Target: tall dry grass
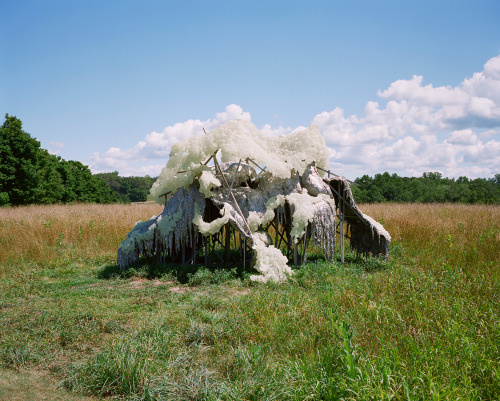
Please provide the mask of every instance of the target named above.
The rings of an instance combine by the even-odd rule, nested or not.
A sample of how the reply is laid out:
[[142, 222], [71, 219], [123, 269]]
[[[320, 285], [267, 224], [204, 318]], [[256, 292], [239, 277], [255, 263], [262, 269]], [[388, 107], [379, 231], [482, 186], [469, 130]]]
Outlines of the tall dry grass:
[[16, 265], [21, 268], [27, 264], [48, 265], [58, 265], [69, 262], [84, 262], [97, 263], [115, 258], [117, 248], [128, 232], [132, 229], [135, 222], [141, 220], [146, 220], [161, 212], [162, 207], [154, 203], [138, 203], [125, 205], [121, 204], [107, 205], [85, 204], [61, 205], [37, 205], [20, 207], [0, 208], [0, 266]]
[[[107, 205], [78, 204], [72, 205], [39, 205], [20, 207], [0, 208], [0, 265], [7, 265], [28, 263], [43, 264], [57, 264], [69, 261], [108, 260], [114, 258], [119, 245], [136, 221], [146, 220], [162, 211], [162, 207], [154, 203], [124, 204]], [[415, 250], [414, 254], [419, 256], [424, 266], [426, 255], [435, 261], [435, 249], [444, 261], [460, 263], [474, 259], [474, 265], [483, 260], [498, 259], [500, 254], [497, 248], [500, 237], [500, 207], [479, 205], [421, 204], [365, 204], [360, 207], [367, 214], [382, 222], [390, 233], [395, 243], [404, 243], [407, 251]], [[432, 249], [433, 252], [422, 253], [421, 249]]]
[[434, 266], [438, 261], [449, 265], [474, 266], [483, 263], [490, 264], [494, 261], [500, 262], [499, 244], [500, 240], [500, 207], [492, 205], [434, 204], [366, 204], [361, 207], [363, 211], [383, 223], [385, 227], [391, 234], [393, 242], [403, 244], [409, 257], [416, 258], [422, 268]]

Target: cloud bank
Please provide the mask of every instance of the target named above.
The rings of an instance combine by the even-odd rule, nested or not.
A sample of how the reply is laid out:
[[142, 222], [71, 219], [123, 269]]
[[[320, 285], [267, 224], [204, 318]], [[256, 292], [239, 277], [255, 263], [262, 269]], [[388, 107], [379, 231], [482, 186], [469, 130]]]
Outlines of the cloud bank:
[[[330, 152], [330, 166], [333, 171], [352, 179], [366, 174], [372, 175], [386, 171], [404, 176], [419, 176], [426, 171], [437, 171], [448, 177], [490, 177], [500, 172], [500, 55], [487, 61], [482, 71], [475, 73], [456, 87], [425, 84], [422, 76], [415, 75], [410, 79], [396, 80], [387, 89], [378, 91], [378, 100], [367, 102], [363, 116], [345, 115], [344, 110], [339, 107], [317, 114], [310, 123], [316, 124], [324, 137]], [[157, 175], [166, 163], [172, 144], [193, 135], [201, 135], [204, 129], [209, 130], [226, 121], [237, 118], [251, 121], [251, 115], [236, 104], [231, 104], [213, 118], [205, 121], [190, 120], [167, 127], [161, 132], [152, 132], [130, 149], [110, 148], [104, 154], [94, 153], [89, 161], [93, 172], [118, 170], [121, 175]], [[269, 135], [287, 134], [293, 130], [289, 127], [274, 127], [268, 124], [258, 128]]]

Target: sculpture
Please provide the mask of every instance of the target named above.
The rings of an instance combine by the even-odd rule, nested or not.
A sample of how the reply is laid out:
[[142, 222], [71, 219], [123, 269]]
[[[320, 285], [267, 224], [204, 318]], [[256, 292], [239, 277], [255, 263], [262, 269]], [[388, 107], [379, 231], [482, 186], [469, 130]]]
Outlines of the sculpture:
[[[163, 212], [148, 221], [137, 223], [119, 247], [117, 259], [120, 268], [125, 268], [138, 261], [140, 256], [155, 256], [159, 262], [192, 263], [202, 256], [205, 263], [229, 261], [235, 249], [245, 266], [247, 257], [260, 275], [251, 276], [252, 280], [283, 282], [293, 272], [287, 262], [293, 257], [295, 264], [303, 263], [307, 257], [307, 250], [310, 242], [322, 249], [325, 259], [333, 259], [337, 227], [340, 231], [342, 253], [344, 235], [350, 235], [351, 246], [359, 252], [388, 256], [390, 236], [382, 225], [362, 213], [354, 202], [348, 180], [332, 173], [326, 169], [328, 153], [324, 139], [314, 127], [276, 138], [265, 136], [248, 121], [234, 120], [221, 125], [212, 131], [201, 136], [189, 138], [173, 146], [166, 166], [151, 189], [151, 193], [158, 202], [166, 204]], [[220, 153], [222, 164], [217, 161]]]

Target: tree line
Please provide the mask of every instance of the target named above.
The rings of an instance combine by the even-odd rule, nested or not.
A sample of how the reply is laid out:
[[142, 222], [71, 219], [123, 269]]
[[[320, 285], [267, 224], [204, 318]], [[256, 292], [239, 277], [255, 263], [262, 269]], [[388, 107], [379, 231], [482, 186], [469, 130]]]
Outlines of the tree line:
[[77, 161], [67, 161], [58, 156], [51, 154], [40, 146], [40, 142], [23, 130], [21, 120], [7, 114], [4, 122], [0, 129], [0, 206], [13, 205], [45, 204], [85, 202], [92, 203], [122, 203], [146, 201], [149, 190], [156, 178], [147, 177], [120, 177], [117, 172], [98, 174], [93, 174], [88, 167]]
[[482, 178], [470, 179], [466, 177], [452, 178], [443, 178], [440, 172], [426, 172], [420, 177], [403, 177], [385, 172], [372, 177], [365, 175], [355, 180], [355, 185], [351, 186], [353, 194], [357, 202], [366, 202], [371, 203], [388, 202], [443, 203], [447, 202], [454, 203], [461, 203], [500, 204], [500, 174], [496, 174], [493, 178], [488, 179]]
[[143, 202], [147, 200], [148, 193], [152, 185], [157, 179], [148, 175], [142, 177], [138, 176], [124, 177], [119, 176], [118, 170], [110, 173], [99, 173], [94, 175], [101, 179], [108, 184], [108, 185], [116, 194], [122, 202]]
[[[108, 203], [139, 202], [146, 201], [149, 189], [156, 180], [152, 177], [121, 177], [117, 171], [109, 173], [92, 174], [88, 167], [77, 161], [67, 161], [58, 156], [53, 155], [40, 147], [40, 142], [23, 131], [21, 120], [7, 114], [4, 122], [0, 129], [0, 206], [15, 205], [86, 202], [97, 203]], [[446, 202], [500, 204], [500, 174], [496, 174], [494, 178], [487, 179], [481, 178], [470, 180], [464, 176], [457, 179], [443, 178], [439, 172], [424, 173], [421, 177], [404, 177], [387, 173], [377, 174], [372, 178], [366, 175], [355, 180], [355, 185], [350, 186], [357, 202]]]
[[111, 203], [118, 202], [119, 198], [103, 180], [93, 175], [88, 167], [77, 161], [67, 161], [58, 156], [50, 154], [47, 150], [41, 148], [39, 141], [32, 137], [22, 129], [22, 121], [15, 117], [7, 114], [4, 122], [0, 129], [0, 205], [21, 205], [82, 202], [101, 203]]

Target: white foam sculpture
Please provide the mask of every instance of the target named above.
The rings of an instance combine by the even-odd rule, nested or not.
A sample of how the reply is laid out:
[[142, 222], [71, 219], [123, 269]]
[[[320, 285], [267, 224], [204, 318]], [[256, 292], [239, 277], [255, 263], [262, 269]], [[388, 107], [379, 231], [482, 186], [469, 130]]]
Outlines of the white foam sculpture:
[[[233, 232], [232, 246], [235, 246], [237, 232], [244, 259], [247, 242], [254, 252], [252, 260], [253, 268], [260, 273], [251, 276], [251, 280], [284, 282], [293, 272], [280, 248], [280, 244], [286, 244], [288, 250], [293, 248], [296, 262], [297, 244], [301, 244], [304, 261], [309, 240], [322, 249], [326, 259], [332, 258], [335, 247], [336, 209], [342, 201], [343, 217], [350, 227], [351, 245], [360, 252], [388, 256], [390, 236], [382, 225], [362, 213], [354, 202], [348, 181], [340, 176], [324, 177], [317, 171], [327, 171], [328, 151], [324, 139], [315, 127], [276, 137], [265, 136], [252, 123], [242, 120], [231, 120], [210, 131], [177, 143], [172, 148], [168, 161], [150, 191], [155, 200], [166, 205], [162, 213], [145, 222], [138, 222], [119, 247], [117, 260], [120, 268], [125, 268], [137, 262], [141, 255], [147, 256], [156, 255], [159, 260], [165, 262], [185, 261], [188, 256], [192, 262], [204, 250], [206, 260], [207, 249], [214, 249], [215, 240], [226, 232], [226, 248]], [[274, 227], [275, 239], [274, 243], [269, 234], [269, 226]]]

